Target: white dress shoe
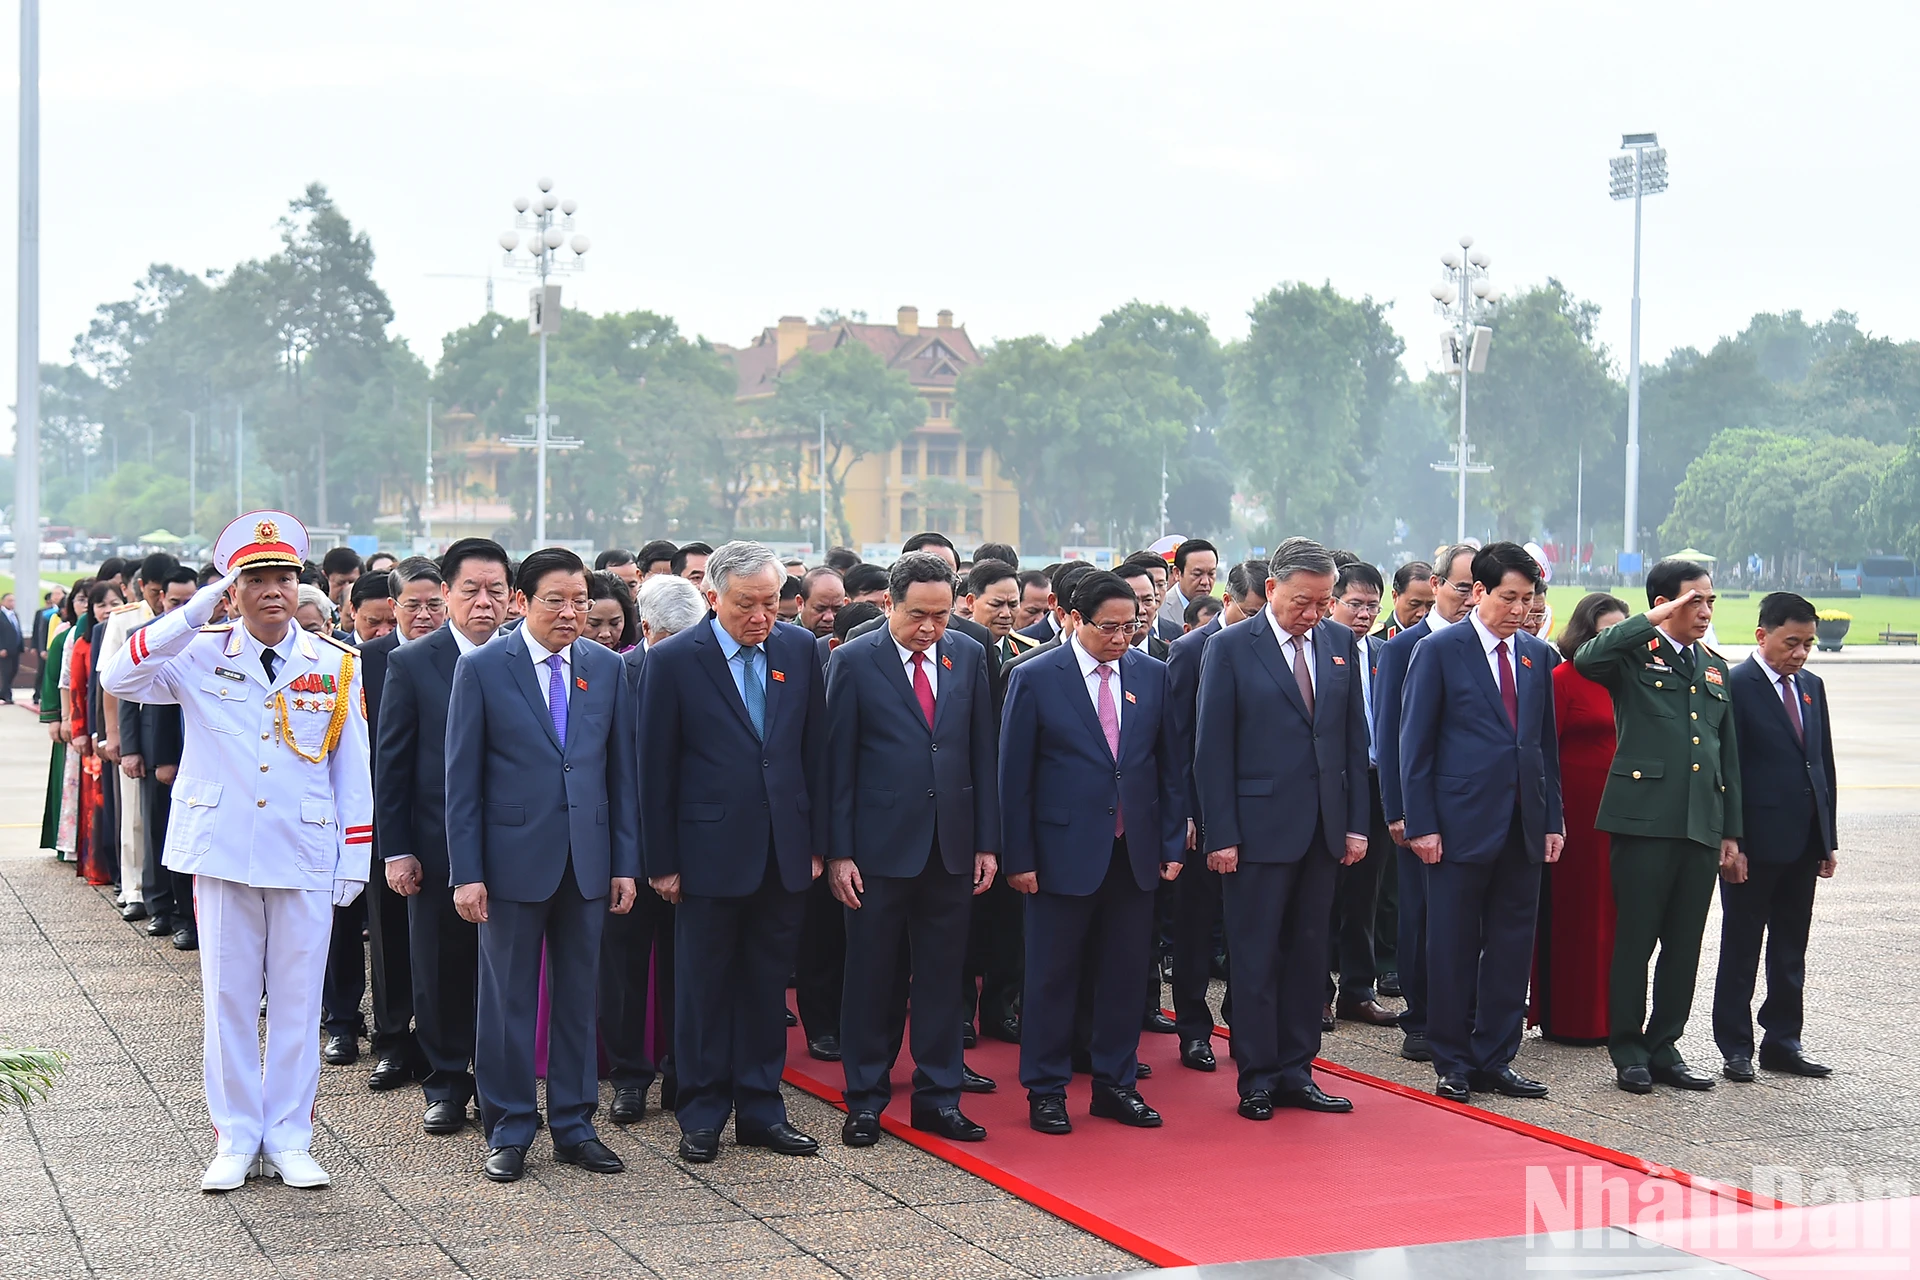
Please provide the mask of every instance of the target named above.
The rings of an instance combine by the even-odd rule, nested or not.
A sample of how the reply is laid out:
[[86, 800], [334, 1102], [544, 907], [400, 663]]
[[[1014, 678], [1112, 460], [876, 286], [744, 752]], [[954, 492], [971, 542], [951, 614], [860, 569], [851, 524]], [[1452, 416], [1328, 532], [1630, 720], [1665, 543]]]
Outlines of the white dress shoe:
[[205, 1171], [200, 1185], [203, 1192], [223, 1192], [241, 1188], [248, 1177], [254, 1175], [257, 1162], [257, 1155], [233, 1153], [215, 1156]]
[[317, 1163], [306, 1150], [291, 1150], [276, 1153], [262, 1152], [263, 1176], [276, 1176], [287, 1186], [299, 1188], [319, 1188], [329, 1186], [331, 1181], [329, 1173]]

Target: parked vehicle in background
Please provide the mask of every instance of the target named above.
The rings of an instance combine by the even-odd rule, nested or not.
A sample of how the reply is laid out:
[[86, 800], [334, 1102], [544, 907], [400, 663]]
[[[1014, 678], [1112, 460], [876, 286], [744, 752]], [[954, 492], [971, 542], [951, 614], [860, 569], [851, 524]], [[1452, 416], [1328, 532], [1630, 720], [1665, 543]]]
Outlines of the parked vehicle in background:
[[1912, 596], [1920, 595], [1920, 572], [1911, 558], [1893, 556], [1869, 556], [1852, 566], [1836, 566], [1836, 575], [1842, 589], [1858, 590], [1867, 595], [1889, 595]]

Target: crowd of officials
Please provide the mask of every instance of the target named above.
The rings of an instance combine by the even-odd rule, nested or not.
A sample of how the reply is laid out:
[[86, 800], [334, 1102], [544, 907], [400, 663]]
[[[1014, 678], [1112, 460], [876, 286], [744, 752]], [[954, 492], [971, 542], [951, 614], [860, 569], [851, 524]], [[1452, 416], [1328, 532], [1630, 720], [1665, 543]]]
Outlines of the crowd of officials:
[[[1071, 1132], [1066, 1088], [1075, 1072], [1090, 1075], [1092, 1116], [1152, 1128], [1163, 1118], [1141, 1095], [1143, 1032], [1178, 1036], [1182, 1067], [1213, 1073], [1218, 1023], [1228, 1027], [1239, 1114], [1269, 1120], [1277, 1107], [1346, 1112], [1352, 1102], [1322, 1091], [1311, 1072], [1323, 1036], [1344, 1020], [1399, 1029], [1406, 1058], [1433, 1064], [1440, 1097], [1546, 1095], [1513, 1065], [1524, 1029], [1609, 1050], [1620, 1089], [1710, 1089], [1716, 1078], [1681, 1060], [1705, 920], [1717, 884], [1724, 915], [1712, 1028], [1726, 1078], [1824, 1073], [1800, 1045], [1804, 956], [1816, 879], [1834, 874], [1835, 785], [1825, 690], [1803, 666], [1814, 642], [1813, 606], [1796, 594], [1762, 600], [1755, 652], [1736, 667], [1703, 642], [1714, 611], [1709, 572], [1701, 564], [1664, 560], [1646, 575], [1647, 609], [1596, 593], [1554, 630], [1540, 566], [1516, 544], [1455, 545], [1393, 574], [1304, 538], [1224, 567], [1203, 538], [1101, 569], [1081, 561], [1026, 569], [1012, 547], [986, 543], [964, 557], [946, 536], [910, 537], [889, 567], [835, 548], [823, 565], [783, 561], [755, 543], [648, 543], [589, 566], [561, 548], [513, 560], [498, 543], [463, 538], [438, 557], [360, 557], [345, 547], [311, 561], [290, 517], [250, 521], [200, 570], [160, 554], [106, 563], [14, 630], [40, 656], [39, 713], [53, 740], [42, 842], [91, 883], [116, 886], [122, 916], [183, 950], [206, 947], [209, 1097], [223, 1129], [208, 1190], [272, 1172], [299, 1186], [326, 1180], [304, 1155], [302, 1067], [277, 1103], [270, 1025], [265, 1099], [244, 1100], [216, 1028], [208, 881], [225, 845], [266, 906], [221, 899], [221, 929], [244, 908], [271, 919], [283, 889], [318, 894], [311, 964], [255, 939], [271, 1013], [277, 998], [329, 1065], [354, 1064], [367, 1045], [376, 1090], [420, 1083], [428, 1133], [458, 1132], [474, 1106], [489, 1142], [485, 1174], [520, 1178], [537, 1128], [548, 1127], [558, 1159], [618, 1171], [592, 1122], [610, 1086], [610, 1118], [644, 1117], [654, 1085], [682, 1128], [681, 1156], [693, 1163], [719, 1156], [719, 1135], [793, 1155], [817, 1149], [789, 1123], [780, 1089], [791, 1026], [814, 1059], [841, 1063], [849, 1146], [878, 1142], [892, 1067], [904, 1044], [914, 1063], [912, 1125], [952, 1140], [981, 1141], [962, 1096], [997, 1088], [963, 1054], [981, 1035], [1019, 1044], [1034, 1129]], [[314, 766], [298, 815], [326, 829], [335, 860], [284, 886], [221, 792], [252, 785], [256, 722], [265, 748]], [[313, 1000], [276, 994], [274, 967], [307, 966]], [[1767, 992], [1756, 1045], [1751, 1008], [1764, 945]]]

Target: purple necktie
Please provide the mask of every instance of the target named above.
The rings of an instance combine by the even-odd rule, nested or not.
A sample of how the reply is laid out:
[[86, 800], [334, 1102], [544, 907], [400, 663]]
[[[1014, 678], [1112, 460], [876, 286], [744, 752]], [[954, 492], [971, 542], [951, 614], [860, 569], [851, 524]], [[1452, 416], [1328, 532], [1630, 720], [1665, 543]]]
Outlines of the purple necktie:
[[1784, 707], [1798, 743], [1804, 746], [1804, 731], [1803, 722], [1790, 678], [1782, 676], [1779, 681]]
[[[1100, 681], [1097, 700], [1097, 716], [1108, 746], [1115, 760], [1119, 761], [1119, 732], [1117, 708], [1113, 695], [1110, 682], [1114, 673], [1112, 665], [1102, 663], [1095, 668]], [[1123, 814], [1116, 803], [1115, 837], [1120, 837], [1124, 832]]]
[[1503, 640], [1497, 646], [1500, 693], [1503, 706], [1515, 731], [1519, 728], [1518, 701], [1514, 670], [1510, 659], [1507, 642]]
[[561, 654], [555, 653], [545, 660], [550, 672], [548, 687], [548, 702], [555, 736], [563, 751], [566, 745], [568, 709]]

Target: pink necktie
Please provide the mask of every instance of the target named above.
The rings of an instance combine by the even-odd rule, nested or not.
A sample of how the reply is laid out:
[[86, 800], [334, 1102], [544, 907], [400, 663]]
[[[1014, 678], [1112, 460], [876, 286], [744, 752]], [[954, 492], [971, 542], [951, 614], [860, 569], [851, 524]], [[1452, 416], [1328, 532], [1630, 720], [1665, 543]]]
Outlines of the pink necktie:
[[1804, 744], [1804, 731], [1803, 722], [1790, 678], [1782, 676], [1779, 681], [1785, 709], [1797, 741]]
[[[1119, 731], [1117, 710], [1110, 683], [1113, 672], [1112, 665], [1102, 663], [1095, 668], [1100, 681], [1097, 699], [1097, 713], [1099, 722], [1111, 753], [1117, 763], [1119, 759]], [[1116, 804], [1115, 837], [1121, 836], [1124, 831], [1123, 815]]]
[[1507, 641], [1498, 642], [1497, 651], [1500, 674], [1500, 692], [1503, 705], [1514, 728], [1518, 730], [1518, 711], [1517, 692], [1514, 673], [1509, 655]]
[[931, 730], [935, 716], [935, 701], [931, 686], [925, 671], [925, 655], [921, 652], [915, 652], [912, 661], [914, 669], [913, 686], [916, 697]]

